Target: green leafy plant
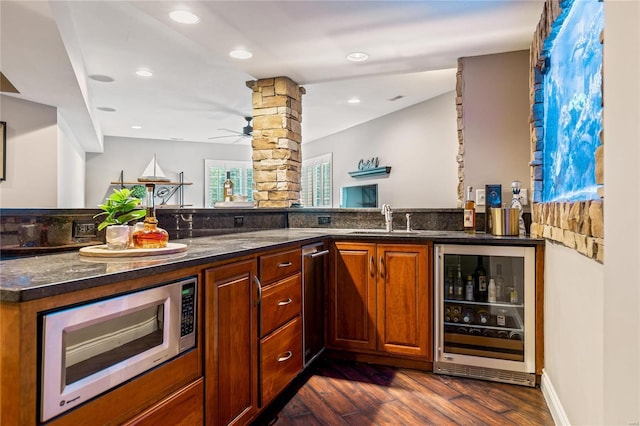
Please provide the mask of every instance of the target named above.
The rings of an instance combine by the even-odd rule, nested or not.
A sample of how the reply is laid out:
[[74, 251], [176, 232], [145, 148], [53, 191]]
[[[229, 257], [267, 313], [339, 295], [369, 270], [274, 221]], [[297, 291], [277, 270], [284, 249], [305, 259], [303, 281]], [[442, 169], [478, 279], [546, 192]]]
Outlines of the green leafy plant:
[[94, 218], [106, 215], [105, 219], [97, 226], [99, 231], [110, 225], [122, 224], [126, 224], [132, 221], [145, 217], [146, 213], [145, 209], [138, 209], [141, 200], [133, 196], [129, 189], [124, 188], [122, 189], [114, 189], [114, 193], [107, 198], [104, 204], [98, 205], [102, 212], [94, 216]]

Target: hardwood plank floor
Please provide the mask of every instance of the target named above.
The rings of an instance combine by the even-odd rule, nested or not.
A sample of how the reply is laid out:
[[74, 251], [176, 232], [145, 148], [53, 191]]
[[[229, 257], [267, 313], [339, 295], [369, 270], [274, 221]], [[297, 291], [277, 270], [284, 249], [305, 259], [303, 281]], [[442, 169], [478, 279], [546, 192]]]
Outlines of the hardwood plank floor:
[[332, 360], [321, 360], [296, 379], [290, 388], [281, 395], [253, 424], [277, 426], [304, 425], [477, 425], [554, 425], [540, 389], [500, 383], [440, 375], [414, 370]]

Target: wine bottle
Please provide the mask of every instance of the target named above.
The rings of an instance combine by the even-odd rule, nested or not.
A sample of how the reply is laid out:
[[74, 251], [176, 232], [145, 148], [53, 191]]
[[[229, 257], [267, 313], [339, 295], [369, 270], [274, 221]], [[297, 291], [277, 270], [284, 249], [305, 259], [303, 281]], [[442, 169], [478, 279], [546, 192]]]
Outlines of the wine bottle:
[[491, 303], [495, 303], [496, 301], [496, 286], [495, 281], [492, 277], [489, 281], [488, 290], [488, 302]]
[[467, 194], [464, 206], [464, 231], [467, 233], [475, 233], [475, 202], [472, 196], [472, 186], [467, 186]]
[[461, 271], [461, 266], [458, 262], [457, 268], [457, 272], [456, 277], [454, 284], [454, 295], [455, 299], [460, 300], [462, 300], [464, 295], [464, 288]]
[[455, 294], [454, 283], [453, 272], [450, 268], [447, 273], [447, 277], [446, 281], [445, 286], [446, 299], [451, 300], [455, 299]]
[[473, 279], [471, 275], [467, 275], [467, 282], [465, 288], [465, 300], [468, 301], [474, 301], [474, 288]]
[[500, 302], [504, 301], [504, 279], [502, 275], [502, 264], [497, 264], [496, 267], [496, 276], [495, 280], [496, 286], [496, 302]]
[[233, 200], [233, 193], [234, 185], [232, 180], [231, 179], [230, 175], [230, 171], [226, 171], [226, 179], [223, 185], [223, 194], [224, 200], [225, 202], [229, 202]]
[[485, 302], [488, 300], [487, 279], [487, 274], [485, 269], [483, 265], [483, 257], [478, 255], [478, 261], [477, 266], [474, 272], [475, 283], [476, 289], [476, 301]]

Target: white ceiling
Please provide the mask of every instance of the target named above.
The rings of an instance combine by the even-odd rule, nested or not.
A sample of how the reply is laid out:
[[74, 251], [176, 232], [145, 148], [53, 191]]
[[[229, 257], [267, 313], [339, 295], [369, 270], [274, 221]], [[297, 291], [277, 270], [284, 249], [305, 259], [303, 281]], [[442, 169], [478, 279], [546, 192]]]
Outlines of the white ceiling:
[[[1, 45], [0, 69], [22, 93], [16, 97], [57, 107], [87, 151], [102, 151], [102, 135], [166, 140], [173, 138], [199, 142], [248, 143], [248, 138], [208, 138], [229, 135], [245, 126], [244, 116], [251, 115], [251, 92], [246, 81], [285, 75], [305, 87], [307, 93], [303, 98], [303, 142], [309, 142], [409, 106], [454, 89], [456, 58], [524, 49], [528, 49], [543, 6], [543, 0], [346, 1], [0, 1]], [[174, 23], [167, 14], [176, 8], [188, 9], [199, 16], [200, 23], [192, 25]], [[253, 52], [253, 57], [245, 61], [229, 58], [228, 51], [242, 46]], [[368, 52], [370, 59], [363, 63], [351, 63], [344, 58], [352, 51]], [[115, 80], [109, 83], [89, 79], [91, 75], [107, 75]], [[141, 68], [153, 71], [154, 77], [144, 78], [134, 75]], [[361, 104], [347, 104], [350, 97], [361, 98]], [[101, 112], [100, 107], [115, 108], [116, 112]]]

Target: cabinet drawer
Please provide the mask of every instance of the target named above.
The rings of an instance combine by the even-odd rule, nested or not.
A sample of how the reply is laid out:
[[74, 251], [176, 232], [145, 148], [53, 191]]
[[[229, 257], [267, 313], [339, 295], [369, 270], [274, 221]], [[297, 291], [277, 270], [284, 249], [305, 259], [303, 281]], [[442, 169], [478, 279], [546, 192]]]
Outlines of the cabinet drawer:
[[267, 338], [262, 339], [260, 346], [261, 352], [260, 358], [261, 360], [261, 400], [262, 406], [267, 404], [282, 390], [286, 387], [297, 374], [301, 371], [303, 366], [302, 347], [302, 324], [301, 317], [300, 316], [285, 325]]
[[275, 284], [264, 289], [261, 304], [261, 315], [262, 319], [261, 332], [261, 336], [266, 336], [280, 326], [301, 313], [301, 274], [298, 273], [293, 276], [280, 281]]
[[260, 256], [259, 264], [260, 266], [260, 279], [263, 285], [267, 285], [273, 282], [298, 272], [301, 270], [301, 250], [298, 248], [293, 250], [284, 251], [268, 255]]
[[124, 426], [151, 426], [161, 424], [168, 424], [180, 426], [202, 425], [204, 418], [203, 414], [204, 404], [204, 380], [201, 378], [195, 382], [181, 389], [134, 418], [124, 423]]

